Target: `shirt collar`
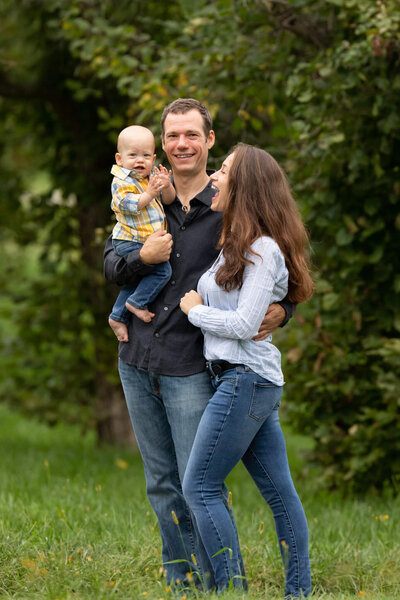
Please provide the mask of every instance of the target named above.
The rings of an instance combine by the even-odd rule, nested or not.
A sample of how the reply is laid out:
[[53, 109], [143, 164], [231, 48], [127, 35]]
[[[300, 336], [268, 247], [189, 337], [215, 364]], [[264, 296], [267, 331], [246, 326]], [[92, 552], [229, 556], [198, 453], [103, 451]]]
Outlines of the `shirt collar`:
[[[209, 207], [211, 206], [211, 200], [212, 198], [215, 194], [215, 190], [213, 190], [212, 185], [211, 179], [210, 179], [207, 184], [205, 188], [195, 196], [195, 198], [204, 204]], [[214, 171], [207, 171], [207, 175], [211, 175]]]
[[131, 170], [121, 167], [118, 165], [114, 164], [111, 170], [111, 174], [119, 178], [124, 180], [128, 178], [137, 179], [135, 180], [140, 181], [144, 179], [144, 178], [139, 172], [135, 170]]
[[[205, 205], [209, 207], [211, 206], [211, 200], [215, 193], [212, 189], [212, 183], [210, 179], [204, 189], [195, 195], [191, 200], [196, 199], [201, 202]], [[207, 175], [211, 176], [215, 171], [213, 170], [207, 170]], [[171, 179], [173, 186], [174, 184], [173, 175]]]

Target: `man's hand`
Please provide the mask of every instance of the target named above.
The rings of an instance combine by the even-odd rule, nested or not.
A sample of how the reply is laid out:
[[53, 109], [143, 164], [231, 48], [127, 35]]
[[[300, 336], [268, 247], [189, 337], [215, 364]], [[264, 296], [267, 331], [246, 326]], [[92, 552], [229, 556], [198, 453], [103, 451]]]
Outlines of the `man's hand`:
[[189, 310], [195, 306], [203, 304], [202, 298], [196, 291], [192, 290], [187, 292], [183, 298], [181, 298], [180, 307], [183, 312], [188, 316]]
[[172, 241], [172, 236], [164, 230], [159, 230], [149, 236], [145, 242], [139, 253], [140, 258], [144, 264], [157, 264], [168, 261], [170, 256], [173, 242]]
[[284, 319], [286, 315], [284, 308], [278, 304], [271, 304], [268, 308], [267, 312], [260, 326], [259, 330], [257, 334], [253, 339], [255, 341], [263, 341], [281, 324]]

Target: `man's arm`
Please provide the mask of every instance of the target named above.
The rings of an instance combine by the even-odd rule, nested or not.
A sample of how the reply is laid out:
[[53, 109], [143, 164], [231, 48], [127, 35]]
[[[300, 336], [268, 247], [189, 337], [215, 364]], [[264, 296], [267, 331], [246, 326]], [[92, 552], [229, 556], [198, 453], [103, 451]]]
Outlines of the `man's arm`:
[[284, 327], [294, 315], [296, 311], [297, 306], [298, 305], [291, 302], [285, 297], [283, 300], [278, 303], [284, 310], [285, 312], [285, 316], [281, 323], [280, 323], [279, 327]]
[[268, 308], [267, 312], [260, 326], [258, 333], [253, 339], [256, 341], [261, 341], [263, 340], [278, 327], [284, 327], [295, 313], [297, 305], [292, 303], [286, 298], [278, 303], [271, 304]]
[[135, 250], [124, 256], [118, 256], [113, 249], [111, 235], [107, 240], [104, 253], [104, 274], [106, 279], [110, 282], [119, 285], [125, 285], [131, 283], [135, 283], [140, 278], [152, 272], [152, 265], [167, 261], [170, 255], [172, 246], [172, 239], [171, 235], [164, 231], [160, 230], [148, 237], [141, 249]]

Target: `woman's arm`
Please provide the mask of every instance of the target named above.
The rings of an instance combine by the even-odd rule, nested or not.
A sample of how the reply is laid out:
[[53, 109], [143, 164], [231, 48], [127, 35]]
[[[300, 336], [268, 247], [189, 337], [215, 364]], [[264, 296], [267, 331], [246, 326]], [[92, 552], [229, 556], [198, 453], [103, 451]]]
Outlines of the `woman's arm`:
[[252, 255], [250, 257], [254, 264], [247, 265], [244, 272], [243, 283], [239, 293], [239, 300], [236, 310], [226, 310], [202, 305], [196, 306], [189, 311], [188, 317], [191, 323], [205, 331], [209, 331], [219, 336], [237, 339], [252, 339], [257, 333], [271, 300], [271, 296], [275, 285], [275, 281], [279, 280], [285, 271], [284, 259], [279, 249], [273, 240], [266, 238], [260, 238], [253, 246], [254, 250], [262, 256]]

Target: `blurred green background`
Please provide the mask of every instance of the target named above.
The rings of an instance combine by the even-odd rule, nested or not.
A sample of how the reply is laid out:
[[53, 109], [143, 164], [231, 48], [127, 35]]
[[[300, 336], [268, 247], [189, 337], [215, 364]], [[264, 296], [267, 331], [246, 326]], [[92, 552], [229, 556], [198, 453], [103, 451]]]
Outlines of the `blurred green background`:
[[118, 290], [105, 282], [102, 272], [102, 249], [111, 230], [110, 175], [117, 133], [124, 126], [135, 123], [150, 127], [156, 136], [158, 158], [165, 161], [161, 150], [159, 120], [164, 105], [178, 97], [192, 96], [207, 104], [213, 116], [217, 142], [210, 155], [209, 167], [216, 168], [234, 143], [243, 141], [266, 148], [284, 165], [312, 238], [316, 295], [275, 338], [284, 358], [286, 384], [283, 414], [292, 429], [310, 437], [308, 464], [320, 464], [324, 486], [353, 492], [397, 490], [399, 481], [400, 326], [399, 309], [400, 149], [400, 6], [397, 1], [315, 0], [224, 0], [155, 2], [96, 0], [2, 0], [0, 7], [0, 242], [0, 395], [3, 402], [49, 423], [80, 423], [83, 430], [94, 429], [100, 441], [123, 444], [132, 440], [116, 369], [117, 347], [106, 318]]

